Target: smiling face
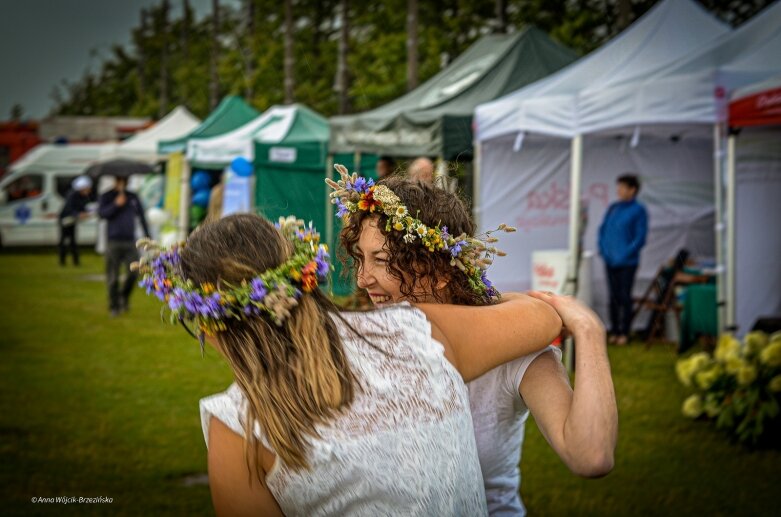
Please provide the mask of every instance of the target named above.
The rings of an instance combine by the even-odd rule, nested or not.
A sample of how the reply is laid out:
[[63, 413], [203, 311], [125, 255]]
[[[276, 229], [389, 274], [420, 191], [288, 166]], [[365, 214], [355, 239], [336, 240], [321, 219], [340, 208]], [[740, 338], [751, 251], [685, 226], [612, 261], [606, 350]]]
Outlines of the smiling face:
[[[358, 288], [366, 290], [375, 304], [396, 302], [406, 300], [413, 302], [451, 303], [462, 305], [483, 305], [487, 302], [482, 295], [473, 289], [467, 276], [461, 273], [451, 262], [451, 254], [447, 252], [429, 252], [419, 241], [409, 242], [404, 240], [405, 232], [393, 230], [385, 231], [387, 217], [360, 210], [346, 217], [340, 235], [340, 241], [345, 253], [342, 257], [345, 264], [348, 257], [352, 259], [351, 267], [355, 267]], [[397, 176], [393, 176], [379, 181], [398, 196], [409, 212], [415, 215], [425, 224], [431, 227], [447, 227], [452, 235], [474, 235], [475, 228], [468, 209], [458, 196], [432, 185]]]
[[[419, 302], [435, 302], [431, 286], [420, 284], [425, 283], [425, 279], [414, 286], [411, 296], [405, 296], [401, 290], [401, 280], [392, 275], [389, 268], [389, 252], [386, 245], [386, 238], [377, 226], [378, 220], [377, 216], [362, 220], [360, 236], [356, 245], [355, 253], [359, 258], [359, 264], [357, 272], [357, 284], [360, 289], [365, 289], [374, 305], [399, 302], [405, 300], [413, 300]], [[445, 282], [441, 280], [439, 289], [444, 288]]]

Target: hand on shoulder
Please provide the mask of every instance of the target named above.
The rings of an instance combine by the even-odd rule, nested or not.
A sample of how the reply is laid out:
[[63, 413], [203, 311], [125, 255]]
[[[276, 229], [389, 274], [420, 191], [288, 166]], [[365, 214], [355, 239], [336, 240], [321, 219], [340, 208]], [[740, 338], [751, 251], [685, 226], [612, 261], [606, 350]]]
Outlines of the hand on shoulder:
[[573, 296], [556, 295], [548, 292], [540, 291], [529, 291], [527, 294], [533, 298], [544, 302], [551, 306], [558, 314], [561, 318], [565, 328], [573, 334], [605, 332], [604, 324], [596, 313], [586, 305]]

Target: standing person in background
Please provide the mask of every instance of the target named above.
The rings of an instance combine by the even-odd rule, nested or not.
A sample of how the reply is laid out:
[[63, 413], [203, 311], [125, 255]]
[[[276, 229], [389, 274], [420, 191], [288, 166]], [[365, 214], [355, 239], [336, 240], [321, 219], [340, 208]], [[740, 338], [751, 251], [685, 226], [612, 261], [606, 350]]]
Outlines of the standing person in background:
[[[85, 206], [90, 202], [90, 196], [92, 189], [92, 180], [87, 176], [79, 176], [72, 182], [72, 188], [67, 194], [64, 206], [59, 215], [59, 220], [60, 236], [58, 248], [59, 248], [59, 261], [61, 266], [65, 266], [67, 252], [69, 247], [72, 255], [74, 265], [79, 266], [79, 257], [76, 233], [76, 227], [79, 220], [86, 218], [89, 214]], [[66, 240], [70, 242], [66, 246]]]
[[619, 345], [627, 345], [632, 315], [632, 289], [639, 262], [640, 252], [646, 241], [648, 218], [646, 208], [635, 199], [641, 187], [638, 177], [633, 174], [625, 174], [617, 178], [617, 201], [610, 205], [599, 229], [598, 240], [600, 254], [605, 262], [608, 280], [611, 332], [610, 342]]
[[435, 168], [434, 163], [429, 158], [421, 157], [414, 160], [409, 166], [408, 173], [409, 178], [414, 181], [420, 181], [433, 186]]
[[378, 160], [376, 164], [376, 172], [378, 179], [382, 179], [389, 176], [395, 172], [396, 168], [396, 162], [392, 157], [388, 156], [381, 156]]
[[[107, 220], [107, 227], [106, 270], [109, 300], [109, 308], [112, 318], [129, 309], [129, 297], [136, 283], [137, 274], [129, 269], [130, 264], [139, 258], [136, 246], [135, 225], [136, 216], [140, 219], [145, 236], [149, 238], [150, 234], [141, 203], [136, 194], [127, 190], [127, 178], [117, 176], [115, 188], [101, 195], [99, 201], [98, 215]], [[123, 265], [127, 276], [120, 291], [120, 269]]]

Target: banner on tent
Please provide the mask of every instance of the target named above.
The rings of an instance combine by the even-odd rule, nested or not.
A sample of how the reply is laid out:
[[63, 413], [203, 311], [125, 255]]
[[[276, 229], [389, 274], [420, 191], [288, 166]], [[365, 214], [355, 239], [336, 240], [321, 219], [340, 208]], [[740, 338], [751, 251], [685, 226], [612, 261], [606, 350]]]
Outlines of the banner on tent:
[[293, 147], [271, 147], [269, 150], [269, 161], [273, 162], [290, 163], [294, 163], [297, 159], [297, 149]]
[[225, 174], [225, 184], [223, 198], [222, 217], [235, 213], [246, 213], [252, 211], [252, 200], [254, 177], [250, 176], [246, 177], [237, 175], [228, 168]]
[[180, 202], [181, 176], [183, 164], [183, 155], [180, 151], [170, 154], [166, 169], [164, 208], [169, 214], [175, 217], [178, 215]]
[[[586, 223], [582, 246], [585, 251], [596, 250], [598, 230], [608, 206], [615, 198], [615, 180], [619, 175], [631, 171], [640, 175], [643, 183], [639, 198], [649, 211], [649, 233], [642, 254], [636, 289], [641, 291], [661, 265], [684, 246], [696, 257], [713, 257], [713, 144], [708, 140], [676, 141], [648, 136], [637, 148], [631, 148], [624, 141], [610, 138], [586, 140], [583, 163], [582, 194]], [[569, 141], [557, 139], [527, 138], [520, 152], [513, 152], [513, 136], [484, 143], [482, 151], [482, 170], [487, 172], [481, 176], [481, 220], [484, 230], [505, 223], [518, 227], [518, 232], [501, 237], [500, 246], [509, 256], [495, 262], [490, 271], [490, 278], [500, 290], [525, 290], [532, 287], [533, 252], [538, 250], [567, 249], [569, 229]], [[595, 308], [604, 316], [607, 302], [604, 267], [601, 259], [596, 259], [593, 266]]]

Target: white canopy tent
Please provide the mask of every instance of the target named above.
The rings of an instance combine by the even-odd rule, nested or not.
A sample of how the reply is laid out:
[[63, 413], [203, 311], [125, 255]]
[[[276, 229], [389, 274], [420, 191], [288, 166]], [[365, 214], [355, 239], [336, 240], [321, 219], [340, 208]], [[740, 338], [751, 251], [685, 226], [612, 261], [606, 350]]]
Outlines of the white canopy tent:
[[[684, 245], [703, 255], [712, 254], [712, 142], [710, 129], [694, 124], [681, 127], [660, 124], [643, 129], [642, 136], [636, 124], [637, 108], [622, 97], [605, 96], [605, 92], [630, 84], [635, 86], [674, 61], [712, 44], [730, 30], [691, 0], [663, 0], [624, 32], [593, 53], [552, 76], [491, 103], [478, 106], [475, 119], [478, 154], [475, 191], [476, 215], [483, 229], [504, 222], [518, 226], [520, 231], [503, 239], [502, 247], [515, 259], [498, 261], [492, 270], [492, 279], [504, 289], [528, 289], [531, 282], [531, 251], [541, 248], [570, 248], [569, 278], [573, 282], [581, 216], [588, 220], [582, 242], [595, 247], [598, 226], [611, 199], [615, 177], [627, 171], [639, 171], [644, 181], [640, 197], [650, 211], [649, 242], [643, 252], [638, 280], [649, 282], [660, 265]], [[603, 268], [595, 268], [593, 293], [595, 308], [604, 315], [607, 303]], [[580, 169], [587, 171], [581, 189]], [[587, 200], [581, 212], [581, 195]]]
[[202, 122], [182, 106], [178, 106], [167, 115], [149, 128], [138, 133], [127, 139], [108, 148], [102, 159], [124, 158], [153, 163], [163, 160], [166, 156], [158, 154], [158, 142], [162, 140], [168, 140], [180, 138], [188, 134]]
[[761, 316], [778, 316], [781, 312], [781, 261], [778, 256], [781, 251], [781, 233], [770, 228], [768, 222], [781, 220], [781, 149], [781, 74], [769, 80], [743, 88], [733, 94], [729, 111], [729, 124], [731, 129], [728, 146], [726, 196], [727, 275], [726, 279], [727, 313], [733, 317], [739, 333], [744, 335]]
[[226, 166], [235, 158], [243, 157], [250, 161], [254, 160], [254, 145], [256, 140], [270, 143], [281, 141], [287, 134], [295, 119], [296, 106], [273, 106], [256, 118], [244, 125], [230, 132], [210, 138], [192, 138], [187, 141], [187, 160], [204, 167], [208, 165], [218, 168]]
[[[633, 104], [644, 111], [653, 112], [647, 119], [639, 119], [638, 123], [703, 124], [715, 127], [714, 153], [717, 158], [714, 169], [716, 221], [715, 241], [717, 258], [719, 321], [720, 329], [733, 332], [737, 327], [734, 283], [735, 251], [735, 218], [736, 187], [734, 169], [726, 176], [727, 152], [727, 103], [730, 93], [757, 82], [769, 80], [781, 73], [781, 2], [776, 2], [730, 34], [719, 39], [717, 43], [675, 63], [656, 73], [631, 92], [625, 88], [614, 93], [631, 96]], [[724, 224], [725, 202], [727, 215], [733, 224]], [[725, 236], [725, 230], [728, 226], [733, 232]]]

